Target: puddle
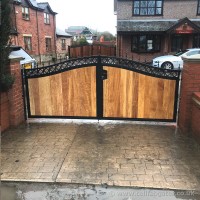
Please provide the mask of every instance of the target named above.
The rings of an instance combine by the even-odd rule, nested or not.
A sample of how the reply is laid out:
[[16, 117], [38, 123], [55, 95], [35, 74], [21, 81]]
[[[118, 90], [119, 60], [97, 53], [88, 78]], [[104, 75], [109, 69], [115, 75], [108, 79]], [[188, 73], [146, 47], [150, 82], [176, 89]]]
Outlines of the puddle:
[[25, 183], [2, 183], [1, 188], [1, 200], [179, 200], [200, 200], [200, 193], [196, 191], [181, 191], [165, 190], [143, 189], [130, 188], [120, 187], [111, 187], [82, 185], [64, 184]]

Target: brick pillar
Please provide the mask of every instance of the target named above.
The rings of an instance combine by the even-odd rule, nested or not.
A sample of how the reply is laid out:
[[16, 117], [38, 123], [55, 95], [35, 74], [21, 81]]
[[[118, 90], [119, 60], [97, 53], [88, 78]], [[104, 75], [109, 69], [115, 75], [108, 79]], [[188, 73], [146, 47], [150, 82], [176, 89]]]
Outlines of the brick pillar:
[[193, 99], [192, 108], [192, 112], [191, 123], [191, 127], [192, 133], [195, 138], [199, 143], [200, 145], [200, 92], [197, 92], [193, 94], [193, 96], [192, 101]]
[[14, 83], [12, 87], [9, 91], [8, 94], [9, 98], [10, 114], [10, 125], [12, 126], [16, 126], [25, 121], [24, 114], [24, 108], [23, 97], [22, 82], [21, 69], [19, 60], [13, 59], [10, 64], [10, 71], [13, 76], [14, 74], [15, 79]]
[[187, 134], [189, 134], [191, 130], [192, 104], [193, 103], [192, 96], [194, 92], [200, 92], [200, 56], [190, 56], [192, 57], [187, 57], [183, 58], [184, 62], [184, 65], [182, 75], [181, 91], [180, 102], [178, 125], [182, 133]]
[[6, 92], [2, 92], [4, 93], [0, 93], [1, 97], [0, 106], [1, 110], [0, 114], [1, 114], [0, 118], [1, 120], [0, 119], [1, 123], [1, 132], [2, 132], [7, 129], [8, 129], [10, 125], [9, 114], [9, 106], [8, 93]]

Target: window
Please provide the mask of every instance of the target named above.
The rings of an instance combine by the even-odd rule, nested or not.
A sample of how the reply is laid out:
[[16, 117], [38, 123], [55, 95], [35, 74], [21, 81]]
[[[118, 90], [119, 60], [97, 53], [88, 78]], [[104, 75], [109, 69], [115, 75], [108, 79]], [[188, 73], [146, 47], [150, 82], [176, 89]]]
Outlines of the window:
[[193, 48], [199, 48], [200, 46], [200, 35], [194, 35], [193, 40]]
[[162, 15], [163, 11], [163, 1], [165, 0], [134, 0], [133, 3], [133, 15], [145, 16]]
[[32, 50], [32, 41], [31, 40], [32, 38], [28, 36], [25, 36], [24, 38], [24, 42], [25, 50], [30, 51]]
[[64, 39], [61, 40], [62, 50], [66, 50], [66, 40]]
[[160, 35], [134, 35], [132, 38], [132, 52], [156, 52], [160, 51]]
[[46, 24], [50, 24], [50, 20], [49, 15], [48, 13], [44, 13], [44, 23]]
[[198, 0], [197, 13], [197, 15], [200, 15], [200, 0]]
[[51, 51], [51, 38], [45, 38], [46, 46], [46, 51]]
[[30, 19], [29, 8], [25, 7], [22, 7], [22, 18], [26, 20], [29, 20]]
[[187, 53], [185, 54], [188, 56], [197, 55], [195, 54], [200, 54], [200, 50], [193, 50], [195, 51], [190, 51]]

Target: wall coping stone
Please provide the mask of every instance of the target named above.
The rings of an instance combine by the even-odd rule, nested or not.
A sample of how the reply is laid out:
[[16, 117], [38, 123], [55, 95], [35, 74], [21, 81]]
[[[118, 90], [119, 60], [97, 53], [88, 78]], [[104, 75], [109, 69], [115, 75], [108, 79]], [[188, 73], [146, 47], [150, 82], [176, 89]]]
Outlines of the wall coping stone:
[[12, 62], [10, 63], [16, 62], [20, 62], [18, 61], [24, 60], [24, 58], [20, 56], [17, 56], [9, 55], [9, 60]]

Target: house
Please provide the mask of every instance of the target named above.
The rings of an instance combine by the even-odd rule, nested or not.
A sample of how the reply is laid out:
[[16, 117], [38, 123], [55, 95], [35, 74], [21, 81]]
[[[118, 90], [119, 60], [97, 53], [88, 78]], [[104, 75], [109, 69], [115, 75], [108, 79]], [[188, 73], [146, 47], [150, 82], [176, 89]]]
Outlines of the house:
[[126, 56], [133, 59], [143, 61], [151, 61], [153, 57], [165, 54], [170, 54], [181, 49], [196, 47], [200, 47], [200, 0], [161, 0], [114, 0], [114, 12], [117, 16], [117, 56]]
[[84, 26], [69, 26], [71, 27], [67, 27], [69, 28], [65, 30], [67, 33], [72, 35], [73, 36], [73, 40], [76, 41], [76, 40], [81, 38], [84, 37], [86, 38], [87, 42], [91, 44], [92, 42], [93, 44], [94, 37], [95, 37], [93, 33], [92, 33], [90, 29]]
[[56, 49], [57, 55], [58, 60], [60, 58], [66, 58], [64, 57], [68, 56], [68, 47], [72, 45], [72, 35], [69, 34], [64, 31], [61, 30], [57, 28], [56, 31], [56, 43], [57, 51]]
[[39, 62], [42, 62], [52, 60], [52, 58], [56, 56], [56, 24], [55, 22], [57, 13], [53, 11], [48, 3], [39, 3], [34, 0], [13, 0], [12, 7], [12, 33], [11, 31], [12, 43], [13, 45], [22, 46], [24, 50]]

